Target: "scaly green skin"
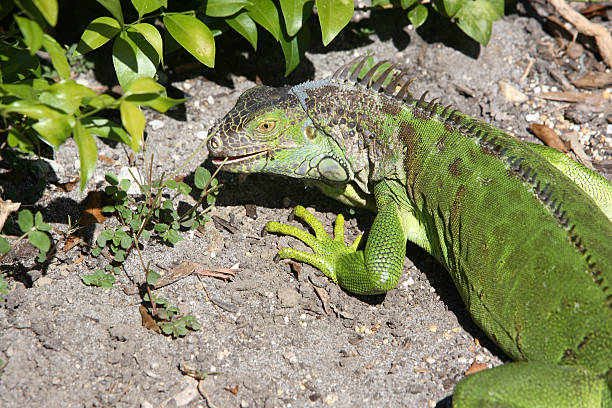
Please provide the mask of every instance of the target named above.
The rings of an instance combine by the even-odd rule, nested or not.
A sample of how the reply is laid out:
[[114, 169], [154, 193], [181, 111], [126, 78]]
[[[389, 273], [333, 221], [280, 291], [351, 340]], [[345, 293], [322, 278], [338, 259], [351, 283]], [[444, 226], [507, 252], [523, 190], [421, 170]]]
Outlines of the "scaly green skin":
[[489, 125], [438, 104], [406, 96], [406, 86], [395, 92], [404, 73], [375, 66], [360, 80], [358, 76], [367, 59], [342, 67], [333, 77], [288, 88], [256, 87], [242, 94], [233, 110], [212, 130], [209, 148], [215, 163], [228, 156], [224, 170], [247, 173], [260, 172], [303, 178], [327, 194], [350, 205], [369, 207], [378, 212], [364, 250], [358, 250], [359, 238], [348, 248], [343, 241], [343, 217], [337, 216], [334, 240], [327, 236], [320, 222], [300, 206], [294, 212], [313, 228], [315, 237], [300, 229], [275, 222], [267, 223], [266, 230], [294, 236], [313, 248], [313, 254], [284, 248], [279, 255], [312, 264], [345, 289], [360, 294], [384, 293], [396, 286], [400, 278], [407, 239], [429, 251], [448, 270], [475, 322], [516, 362], [468, 376], [456, 386], [453, 398], [454, 407], [612, 407], [612, 186], [607, 180], [551, 149], [524, 143]]

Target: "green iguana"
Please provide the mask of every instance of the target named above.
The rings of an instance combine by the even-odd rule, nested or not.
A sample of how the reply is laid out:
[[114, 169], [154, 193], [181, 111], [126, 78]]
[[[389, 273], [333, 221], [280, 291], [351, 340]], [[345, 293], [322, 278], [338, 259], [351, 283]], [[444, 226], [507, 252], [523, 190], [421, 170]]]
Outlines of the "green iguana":
[[466, 376], [454, 389], [453, 407], [612, 407], [612, 183], [553, 149], [520, 141], [497, 128], [431, 100], [414, 99], [408, 91], [407, 73], [381, 62], [364, 73], [367, 56], [341, 67], [329, 78], [282, 88], [259, 86], [244, 92], [224, 119], [211, 130], [208, 148], [217, 166], [225, 159], [223, 170], [242, 173], [270, 173], [309, 180], [326, 194], [347, 204], [371, 208], [377, 212], [364, 250], [358, 249], [361, 236], [349, 246], [344, 245], [343, 217], [338, 215], [333, 239], [326, 234], [321, 223], [300, 205], [294, 210], [314, 231], [314, 236], [300, 229], [275, 222], [266, 223], [267, 231], [290, 235], [309, 245], [313, 254], [283, 247], [279, 256], [312, 264], [350, 293], [379, 294], [396, 287], [403, 268], [407, 239], [424, 248], [448, 270], [474, 321], [514, 362]]

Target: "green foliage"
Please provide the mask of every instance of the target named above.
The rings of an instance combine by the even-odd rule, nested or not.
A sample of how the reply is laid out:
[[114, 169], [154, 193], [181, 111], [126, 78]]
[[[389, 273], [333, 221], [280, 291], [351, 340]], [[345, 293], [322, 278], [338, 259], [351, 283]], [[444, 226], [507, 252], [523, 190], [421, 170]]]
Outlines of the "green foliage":
[[[112, 230], [103, 230], [99, 236], [92, 251], [93, 256], [99, 256], [103, 250], [107, 250], [114, 264], [107, 269], [116, 273], [120, 270], [119, 266], [139, 243], [153, 238], [169, 244], [175, 244], [183, 239], [180, 234], [181, 230], [196, 229], [209, 220], [206, 214], [215, 201], [219, 186], [217, 179], [212, 176], [208, 170], [198, 166], [195, 173], [194, 183], [200, 191], [199, 199], [192, 207], [180, 215], [171, 200], [163, 198], [169, 194], [187, 196], [192, 192], [192, 188], [184, 182], [177, 182], [172, 179], [162, 179], [154, 181], [151, 185], [145, 184], [140, 186], [145, 199], [135, 199], [127, 194], [131, 184], [127, 179], [119, 180], [114, 174], [106, 173], [105, 180], [109, 185], [105, 188], [105, 192], [110, 202], [102, 208], [103, 213], [115, 215], [119, 221], [120, 225]], [[202, 203], [205, 198], [208, 206], [202, 210], [198, 209]]]
[[[85, 187], [95, 168], [97, 157], [96, 138], [110, 138], [125, 144], [136, 151], [141, 148], [146, 121], [140, 107], [145, 106], [164, 112], [182, 101], [167, 97], [165, 88], [155, 82], [157, 71], [164, 60], [164, 33], [207, 67], [214, 67], [216, 51], [214, 36], [233, 29], [246, 39], [256, 51], [258, 43], [258, 25], [265, 29], [279, 44], [285, 58], [285, 76], [293, 71], [310, 45], [311, 38], [309, 21], [316, 7], [324, 46], [328, 45], [349, 22], [354, 12], [353, 0], [203, 0], [199, 9], [176, 11], [168, 7], [168, 0], [132, 0], [131, 5], [139, 17], [134, 21], [126, 21], [120, 0], [97, 0], [109, 14], [94, 18], [87, 26], [76, 47], [65, 48], [49, 34], [58, 21], [58, 0], [4, 1], [0, 14], [6, 16], [13, 12], [12, 23], [3, 33], [0, 43], [0, 113], [7, 136], [8, 146], [27, 154], [40, 153], [41, 142], [58, 149], [71, 137], [75, 140], [80, 154], [81, 190]], [[453, 19], [466, 34], [483, 44], [489, 41], [492, 22], [503, 15], [504, 0], [433, 0], [432, 7], [443, 16]], [[112, 61], [117, 79], [123, 90], [123, 96], [116, 98], [108, 94], [98, 95], [91, 89], [77, 83], [71, 77], [71, 70], [83, 72], [83, 55], [107, 45], [112, 48]], [[372, 7], [380, 6], [401, 8], [415, 27], [422, 25], [428, 17], [428, 9], [423, 0], [372, 0]], [[106, 111], [119, 110], [121, 125], [104, 118]], [[39, 58], [38, 50], [47, 51], [51, 64]]]
[[[490, 39], [492, 22], [498, 20], [503, 16], [504, 8], [504, 0], [432, 0], [432, 5], [435, 10], [444, 17], [449, 19], [453, 19], [461, 30], [470, 37], [481, 44], [486, 45]], [[408, 10], [407, 16], [414, 27], [419, 27], [425, 22], [429, 14], [428, 9], [424, 4], [426, 2], [422, 0], [372, 0], [372, 7], [391, 7], [395, 6], [399, 3], [402, 9]]]
[[[51, 246], [51, 241], [48, 232], [53, 228], [48, 224], [44, 223], [42, 214], [39, 211], [34, 215], [30, 210], [26, 209], [19, 212], [17, 218], [17, 225], [23, 234], [13, 243], [15, 244], [21, 240], [27, 238], [32, 245], [38, 249], [39, 253], [37, 258], [38, 262], [44, 262], [47, 254]], [[8, 240], [0, 235], [0, 253], [4, 254], [0, 257], [0, 261], [11, 251], [11, 246]]]
[[[190, 330], [197, 331], [202, 327], [193, 315], [188, 315], [180, 317], [178, 316], [179, 308], [175, 306], [170, 306], [167, 300], [151, 293], [151, 298], [148, 293], [144, 295], [143, 300], [150, 303], [152, 305], [147, 310], [155, 319], [161, 329], [163, 334], [167, 335], [171, 335], [175, 338], [185, 336]], [[155, 304], [155, 308], [151, 307], [154, 302]]]
[[108, 290], [113, 288], [113, 285], [116, 280], [115, 276], [111, 273], [106, 273], [99, 269], [92, 274], [86, 274], [81, 278], [86, 285], [91, 286], [97, 286]]

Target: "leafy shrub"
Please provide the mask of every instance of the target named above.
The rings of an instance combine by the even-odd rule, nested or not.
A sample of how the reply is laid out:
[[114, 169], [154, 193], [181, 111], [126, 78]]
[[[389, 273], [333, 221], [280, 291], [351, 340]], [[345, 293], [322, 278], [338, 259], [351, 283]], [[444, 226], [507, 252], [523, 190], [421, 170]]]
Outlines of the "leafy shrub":
[[[141, 107], [146, 105], [162, 113], [183, 100], [168, 98], [165, 88], [155, 81], [156, 73], [163, 60], [164, 43], [161, 33], [166, 32], [201, 63], [212, 68], [215, 62], [215, 36], [232, 29], [245, 38], [256, 51], [258, 43], [258, 25], [270, 33], [279, 43], [285, 57], [285, 75], [294, 70], [310, 43], [310, 29], [307, 23], [316, 7], [324, 45], [328, 45], [349, 22], [354, 13], [353, 0], [203, 0], [197, 10], [176, 11], [168, 6], [168, 0], [131, 0], [131, 4], [117, 0], [97, 0], [111, 15], [99, 16], [89, 23], [76, 47], [64, 48], [49, 34], [57, 23], [59, 9], [57, 0], [15, 1], [1, 1], [0, 20], [9, 24], [0, 41], [0, 109], [8, 145], [24, 153], [39, 153], [41, 141], [58, 150], [71, 136], [80, 150], [81, 191], [93, 173], [97, 158], [97, 148], [94, 136], [116, 140], [138, 151], [142, 145], [145, 122]], [[431, 7], [443, 16], [454, 19], [464, 32], [482, 44], [487, 44], [491, 31], [491, 23], [503, 15], [503, 0], [433, 0]], [[118, 98], [106, 94], [100, 95], [71, 79], [69, 60], [74, 63], [81, 59], [79, 70], [83, 70], [82, 55], [103, 46], [112, 42], [112, 64], [124, 94]], [[401, 7], [414, 26], [422, 25], [429, 13], [422, 0], [372, 0], [372, 7]], [[127, 6], [133, 8], [139, 17], [133, 22], [125, 22], [124, 10]], [[119, 110], [121, 126], [106, 118], [109, 110]], [[47, 51], [53, 70], [42, 59], [39, 50]], [[170, 6], [181, 7], [181, 1]]]

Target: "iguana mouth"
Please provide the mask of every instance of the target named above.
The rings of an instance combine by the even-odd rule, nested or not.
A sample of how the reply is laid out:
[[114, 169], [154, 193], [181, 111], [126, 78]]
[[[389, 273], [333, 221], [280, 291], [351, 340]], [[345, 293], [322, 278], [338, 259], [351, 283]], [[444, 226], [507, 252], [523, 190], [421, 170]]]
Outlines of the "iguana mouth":
[[257, 158], [257, 157], [268, 153], [270, 151], [266, 150], [257, 152], [240, 155], [233, 156], [219, 157], [213, 157], [212, 163], [217, 166], [221, 165], [225, 160], [225, 166], [249, 161]]

